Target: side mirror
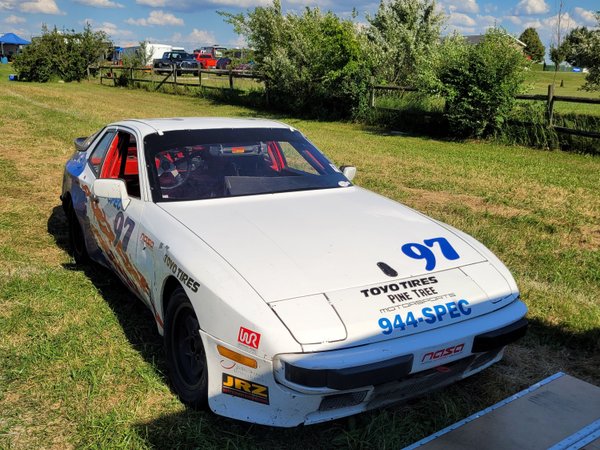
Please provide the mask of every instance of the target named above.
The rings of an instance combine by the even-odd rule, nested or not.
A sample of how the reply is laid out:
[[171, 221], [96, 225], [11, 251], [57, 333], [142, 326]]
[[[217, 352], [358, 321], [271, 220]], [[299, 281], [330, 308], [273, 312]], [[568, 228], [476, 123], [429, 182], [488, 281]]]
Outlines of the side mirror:
[[79, 137], [74, 140], [75, 149], [79, 152], [83, 152], [86, 151], [88, 147], [85, 145], [87, 138], [88, 137]]
[[116, 208], [124, 210], [128, 207], [130, 202], [125, 183], [122, 179], [96, 179], [92, 186], [92, 200], [96, 201], [101, 198], [106, 199], [113, 203]]
[[341, 166], [341, 169], [343, 174], [348, 180], [352, 181], [356, 175], [357, 171], [356, 167], [354, 166]]

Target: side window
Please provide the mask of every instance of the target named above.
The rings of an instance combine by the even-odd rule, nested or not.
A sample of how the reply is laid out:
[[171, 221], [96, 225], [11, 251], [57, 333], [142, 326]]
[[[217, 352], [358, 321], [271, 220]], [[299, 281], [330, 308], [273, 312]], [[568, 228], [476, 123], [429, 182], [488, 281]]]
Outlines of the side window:
[[124, 179], [126, 183], [128, 194], [131, 197], [140, 198], [140, 187], [138, 165], [138, 155], [137, 144], [135, 136], [129, 133], [123, 132], [119, 132], [119, 139], [126, 143], [124, 147], [125, 157], [125, 162], [122, 167], [122, 171], [119, 178]]
[[97, 178], [100, 174], [100, 170], [101, 168], [109, 148], [114, 138], [116, 133], [113, 131], [109, 131], [103, 136], [94, 149], [91, 154], [89, 160], [89, 164]]
[[[308, 156], [305, 156], [298, 151], [291, 143], [287, 142], [279, 142], [281, 150], [284, 155], [288, 168], [307, 173], [317, 175], [319, 172], [304, 158], [309, 157], [313, 157], [307, 152], [303, 152]], [[316, 162], [320, 167], [320, 163]]]

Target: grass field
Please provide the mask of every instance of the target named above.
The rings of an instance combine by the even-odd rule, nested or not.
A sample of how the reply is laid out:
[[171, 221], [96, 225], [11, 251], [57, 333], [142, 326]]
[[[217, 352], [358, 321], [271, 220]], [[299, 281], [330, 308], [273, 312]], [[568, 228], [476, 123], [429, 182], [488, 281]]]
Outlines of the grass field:
[[[595, 92], [585, 91], [580, 89], [585, 82], [585, 73], [563, 72], [559, 72], [555, 74], [554, 72], [531, 71], [527, 80], [530, 89], [527, 93], [547, 95], [548, 89], [548, 84], [555, 84], [555, 95], [560, 96], [589, 97], [587, 98], [600, 98], [600, 92]], [[559, 101], [555, 103], [555, 112], [559, 113], [569, 113], [586, 114], [600, 116], [600, 105], [585, 104]]]
[[459, 143], [388, 134], [349, 123], [322, 122], [281, 118], [300, 129], [338, 163], [358, 166], [358, 184], [398, 200], [468, 232], [492, 249], [511, 269], [530, 309], [531, 331], [525, 339], [510, 347], [503, 362], [477, 376], [408, 404], [400, 405], [321, 425], [282, 430], [242, 423], [185, 409], [169, 389], [161, 343], [150, 313], [111, 275], [93, 267], [77, 268], [66, 250], [66, 223], [59, 200], [63, 164], [72, 151], [72, 138], [89, 134], [108, 122], [131, 117], [183, 116], [255, 116], [263, 113], [189, 97], [107, 87], [85, 83], [28, 84], [6, 81], [11, 67], [0, 67], [0, 205], [0, 449], [54, 448], [228, 448], [400, 448], [561, 370], [596, 384], [600, 383], [600, 198], [598, 191], [600, 158], [475, 142]]
[[[585, 80], [585, 73], [559, 72], [555, 76], [554, 72], [545, 72], [538, 70], [533, 70], [528, 73], [525, 83], [526, 93], [547, 95], [549, 84], [555, 84], [555, 96], [568, 96], [594, 98], [600, 98], [600, 92], [593, 92], [581, 90]], [[413, 107], [410, 100], [416, 98], [415, 94], [407, 93], [398, 94], [378, 91], [376, 103], [378, 107], [391, 108], [400, 108], [404, 109]], [[557, 101], [554, 106], [554, 111], [559, 114], [564, 113], [573, 113], [600, 116], [600, 105]], [[428, 111], [443, 111], [444, 103], [443, 99], [431, 98], [425, 105], [422, 98], [417, 97], [416, 108], [424, 108]]]

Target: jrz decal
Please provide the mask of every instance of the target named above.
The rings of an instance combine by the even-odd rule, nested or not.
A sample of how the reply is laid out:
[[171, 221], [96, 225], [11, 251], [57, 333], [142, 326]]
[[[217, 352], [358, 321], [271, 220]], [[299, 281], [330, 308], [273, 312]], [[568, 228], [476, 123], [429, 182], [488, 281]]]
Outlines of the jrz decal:
[[415, 317], [414, 313], [410, 310], [406, 315], [400, 314], [396, 314], [392, 319], [385, 317], [378, 319], [378, 324], [384, 335], [389, 335], [396, 331], [403, 331], [410, 326], [417, 328], [423, 324], [432, 324], [443, 321], [446, 314], [449, 320], [458, 318], [472, 314], [470, 309], [468, 300], [462, 299], [455, 302], [449, 302], [445, 304], [439, 304], [432, 307], [426, 307], [422, 308], [420, 317]]
[[407, 243], [401, 246], [402, 252], [407, 256], [413, 259], [424, 259], [426, 262], [425, 270], [430, 271], [435, 269], [437, 263], [435, 253], [429, 248], [434, 248], [434, 245], [437, 243], [441, 252], [442, 256], [448, 260], [456, 260], [460, 258], [459, 255], [446, 238], [440, 237], [436, 237], [438, 238], [426, 239], [423, 241], [425, 245], [418, 243]]
[[263, 404], [269, 405], [269, 394], [268, 387], [246, 380], [237, 377], [223, 372], [222, 377], [222, 393], [227, 394]]

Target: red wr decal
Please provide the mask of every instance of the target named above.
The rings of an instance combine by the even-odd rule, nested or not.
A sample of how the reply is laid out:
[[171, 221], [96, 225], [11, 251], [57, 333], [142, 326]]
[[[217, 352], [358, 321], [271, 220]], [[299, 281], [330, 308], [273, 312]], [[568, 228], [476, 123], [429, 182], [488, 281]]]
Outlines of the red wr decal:
[[260, 334], [246, 328], [240, 327], [238, 335], [238, 342], [253, 348], [258, 349], [261, 336]]

